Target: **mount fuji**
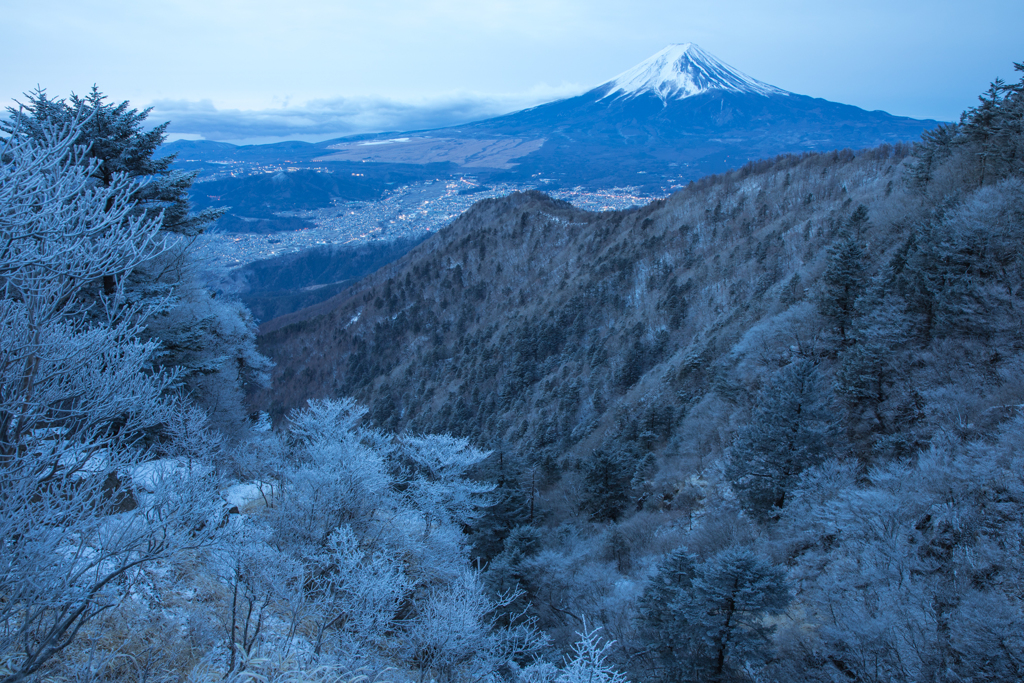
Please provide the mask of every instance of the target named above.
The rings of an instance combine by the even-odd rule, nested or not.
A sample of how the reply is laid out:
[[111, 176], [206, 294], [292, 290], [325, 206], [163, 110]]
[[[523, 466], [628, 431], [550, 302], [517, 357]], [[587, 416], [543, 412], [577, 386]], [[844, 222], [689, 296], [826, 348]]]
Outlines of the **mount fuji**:
[[[747, 161], [787, 153], [873, 147], [881, 144], [915, 141], [923, 131], [938, 126], [940, 121], [911, 119], [789, 92], [746, 75], [692, 43], [670, 45], [634, 67], [580, 95], [485, 120], [441, 129], [352, 137], [287, 149], [291, 159], [303, 156], [314, 161], [400, 164], [408, 168], [441, 162], [462, 173], [470, 172], [494, 182], [528, 182], [551, 186], [583, 186], [592, 188], [631, 185], [654, 191], [743, 165]], [[251, 149], [255, 159], [258, 148], [238, 148], [237, 159]], [[188, 152], [196, 159], [194, 142]], [[217, 159], [225, 156], [223, 150], [216, 150]]]
[[670, 45], [634, 67], [583, 94], [479, 122], [437, 130], [379, 136], [378, 144], [333, 142], [333, 152], [322, 159], [400, 162], [453, 161], [469, 169], [502, 169], [498, 176], [510, 180], [545, 178], [557, 185], [605, 186], [627, 184], [655, 189], [739, 166], [749, 160], [787, 153], [866, 147], [917, 140], [923, 131], [939, 125], [939, 121], [911, 119], [792, 93], [753, 78], [728, 65], [693, 43]]
[[667, 107], [670, 100], [680, 100], [714, 90], [737, 93], [747, 93], [768, 96], [790, 94], [785, 91], [754, 79], [725, 64], [692, 43], [670, 45], [638, 65], [596, 88], [593, 92], [602, 91], [606, 94], [601, 99], [631, 99], [649, 94], [658, 97]]

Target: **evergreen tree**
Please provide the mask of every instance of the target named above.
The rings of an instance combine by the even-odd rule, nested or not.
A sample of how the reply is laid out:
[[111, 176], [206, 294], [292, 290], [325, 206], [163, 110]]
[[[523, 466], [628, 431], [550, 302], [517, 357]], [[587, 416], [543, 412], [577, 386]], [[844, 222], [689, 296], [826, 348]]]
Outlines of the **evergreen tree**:
[[[937, 199], [942, 199], [951, 194], [959, 194], [983, 185], [992, 184], [1024, 171], [1024, 76], [1020, 82], [1009, 85], [998, 79], [992, 83], [988, 91], [979, 97], [980, 105], [963, 113], [959, 123], [941, 126], [922, 135], [922, 142], [915, 151], [916, 160], [911, 169], [911, 176], [918, 190], [927, 194], [938, 178], [948, 175], [951, 179], [937, 185], [934, 190]], [[1015, 70], [1024, 74], [1024, 63], [1014, 63]]]
[[42, 88], [26, 94], [27, 102], [16, 107], [7, 107], [10, 121], [0, 121], [0, 130], [10, 134], [17, 133], [40, 141], [49, 126], [61, 127], [77, 121], [78, 136], [74, 143], [87, 148], [85, 158], [102, 162], [93, 168], [92, 177], [104, 187], [110, 187], [116, 175], [122, 173], [133, 179], [146, 180], [146, 185], [135, 194], [137, 210], [152, 219], [162, 214], [160, 226], [164, 231], [191, 237], [200, 234], [207, 225], [223, 214], [223, 209], [209, 209], [190, 216], [188, 192], [198, 172], [178, 172], [171, 168], [176, 155], [157, 156], [158, 150], [165, 140], [168, 122], [146, 130], [146, 123], [151, 107], [141, 111], [130, 107], [128, 100], [114, 105], [94, 86], [85, 98], [72, 94], [68, 100], [50, 98]]
[[863, 229], [867, 219], [867, 210], [863, 205], [858, 208], [847, 222], [836, 241], [828, 250], [829, 258], [827, 267], [822, 277], [824, 285], [818, 304], [820, 313], [831, 320], [842, 344], [847, 343], [847, 335], [856, 313], [855, 302], [862, 292], [864, 285], [864, 271], [863, 254], [859, 234]]
[[[533, 524], [534, 506], [534, 487], [536, 483], [536, 471], [525, 476], [518, 468], [513, 469], [508, 463], [508, 458], [501, 456], [490, 460], [497, 460], [495, 471], [488, 474], [487, 479], [495, 482], [492, 501], [472, 530], [472, 556], [475, 561], [490, 562], [506, 548], [507, 538], [515, 529], [529, 527]], [[519, 478], [528, 480], [524, 483], [519, 482]], [[525, 490], [528, 483], [530, 490]]]
[[[133, 215], [132, 182], [117, 176], [111, 186], [83, 192], [95, 167], [73, 146], [77, 131], [71, 126], [47, 126], [38, 138], [14, 134], [0, 144], [0, 305], [0, 539], [0, 678], [5, 681], [37, 680], [48, 663], [70, 647], [80, 632], [126, 601], [142, 570], [209, 543], [220, 525], [213, 480], [190, 468], [151, 469], [146, 494], [141, 493], [140, 464], [153, 454], [142, 446], [143, 434], [188, 410], [187, 402], [172, 401], [165, 393], [172, 376], [150, 368], [157, 344], [140, 340], [139, 307], [126, 299], [122, 285], [92, 308], [85, 294], [103, 273], [126, 274], [161, 251], [158, 223]], [[188, 446], [172, 434], [164, 445], [170, 452]]]
[[915, 159], [910, 166], [910, 178], [914, 187], [920, 191], [924, 192], [932, 180], [936, 170], [951, 156], [957, 129], [955, 124], [943, 124], [931, 130], [924, 131], [921, 142], [916, 149]]
[[801, 472], [823, 460], [834, 439], [835, 416], [829, 393], [818, 376], [818, 367], [810, 361], [799, 359], [779, 370], [759, 395], [757, 407], [749, 425], [736, 437], [726, 472], [746, 512], [762, 522], [773, 518], [785, 503]]
[[746, 548], [730, 547], [699, 563], [684, 547], [672, 553], [648, 585], [639, 603], [640, 622], [663, 669], [662, 679], [674, 681], [724, 681], [748, 662], [765, 659], [773, 627], [764, 623], [764, 617], [780, 614], [786, 607], [790, 599], [783, 570]]
[[635, 470], [635, 460], [628, 454], [617, 450], [599, 449], [584, 465], [584, 477], [588, 490], [586, 506], [594, 521], [616, 521], [625, 511], [628, 504], [631, 478]]
[[1018, 213], [1024, 187], [1017, 179], [1007, 179], [994, 186], [982, 188], [962, 202], [947, 200], [913, 231], [906, 250], [905, 264], [895, 281], [900, 293], [906, 301], [907, 312], [914, 317], [921, 343], [927, 343], [933, 339], [963, 336], [992, 340], [996, 335], [1015, 334], [1019, 326], [1014, 294], [1023, 278], [1019, 246], [1024, 227]]
[[704, 655], [704, 646], [699, 634], [700, 624], [691, 621], [694, 615], [694, 599], [693, 582], [696, 577], [697, 559], [685, 548], [680, 548], [669, 555], [659, 568], [657, 573], [649, 582], [637, 606], [643, 640], [651, 649], [661, 679], [672, 681], [687, 681], [698, 680], [701, 668], [695, 665]]
[[906, 323], [901, 304], [895, 297], [882, 295], [881, 287], [873, 287], [871, 292], [862, 299], [859, 307], [863, 312], [851, 336], [851, 344], [840, 354], [835, 387], [838, 394], [844, 401], [849, 412], [849, 425], [854, 432], [858, 431], [857, 418], [867, 421], [867, 431], [877, 435], [889, 434], [895, 431], [910, 432], [912, 424], [895, 424], [895, 417], [889, 407], [894, 388], [900, 380], [901, 351], [906, 341]]
[[[236, 301], [216, 297], [205, 285], [192, 251], [194, 239], [224, 212], [221, 208], [190, 214], [188, 192], [197, 174], [172, 170], [173, 155], [158, 157], [158, 150], [166, 137], [167, 122], [146, 131], [146, 121], [151, 110], [134, 110], [127, 101], [114, 105], [94, 86], [87, 97], [72, 96], [67, 100], [50, 98], [42, 88], [28, 94], [26, 104], [8, 108], [11, 120], [0, 123], [0, 129], [14, 137], [42, 141], [50, 130], [72, 128], [77, 132], [73, 144], [86, 150], [79, 156], [93, 184], [106, 189], [121, 183], [122, 176], [139, 182], [132, 192], [134, 210], [126, 219], [154, 221], [167, 243], [161, 254], [137, 265], [128, 273], [105, 273], [97, 279], [107, 297], [122, 289], [128, 299], [143, 306], [149, 314], [142, 335], [144, 339], [162, 344], [156, 360], [163, 366], [178, 368], [179, 390], [188, 394], [209, 413], [215, 426], [228, 433], [240, 432], [246, 412], [243, 395], [250, 386], [266, 384], [270, 362], [255, 349], [256, 324], [247, 308]], [[108, 202], [108, 212], [115, 206]]]
[[745, 548], [729, 548], [708, 559], [697, 568], [698, 575], [693, 581], [694, 595], [694, 622], [703, 625], [702, 638], [708, 649], [708, 681], [724, 681], [730, 670], [738, 670], [745, 663], [765, 659], [774, 627], [764, 623], [764, 617], [782, 613], [789, 604], [790, 598], [783, 570]]
[[501, 624], [510, 625], [519, 617], [530, 610], [530, 603], [534, 596], [534, 587], [530, 585], [528, 573], [524, 568], [524, 563], [539, 551], [540, 541], [537, 529], [531, 526], [517, 526], [509, 532], [504, 542], [504, 549], [491, 562], [487, 572], [483, 576], [486, 586], [493, 595], [504, 595], [515, 596], [494, 615]]

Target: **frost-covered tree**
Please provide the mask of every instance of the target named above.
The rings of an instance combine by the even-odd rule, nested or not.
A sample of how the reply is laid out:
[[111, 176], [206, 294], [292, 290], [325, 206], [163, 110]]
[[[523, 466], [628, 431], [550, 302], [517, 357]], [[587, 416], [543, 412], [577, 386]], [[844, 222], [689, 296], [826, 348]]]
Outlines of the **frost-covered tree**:
[[584, 623], [584, 630], [578, 633], [580, 638], [573, 646], [572, 650], [573, 654], [562, 671], [556, 679], [556, 683], [628, 683], [627, 677], [607, 663], [608, 650], [614, 645], [614, 641], [604, 641], [598, 634], [599, 629], [587, 629]]
[[536, 554], [539, 544], [537, 529], [530, 526], [518, 526], [511, 530], [505, 539], [503, 550], [491, 560], [484, 578], [487, 585], [494, 593], [501, 594], [517, 590], [523, 591], [521, 597], [508, 606], [504, 614], [511, 617], [529, 609], [530, 592], [532, 588], [524, 565], [530, 557]]
[[774, 517], [785, 504], [789, 493], [801, 471], [822, 461], [835, 441], [836, 417], [829, 390], [819, 376], [820, 368], [810, 360], [798, 359], [776, 372], [759, 395], [757, 406], [749, 423], [736, 437], [726, 472], [746, 512], [759, 521], [766, 521]]
[[281, 545], [293, 547], [304, 553], [315, 553], [327, 550], [331, 536], [343, 525], [352, 525], [358, 533], [364, 532], [377, 516], [394, 513], [397, 504], [392, 487], [394, 482], [388, 468], [386, 447], [374, 448], [373, 434], [355, 427], [367, 410], [350, 399], [310, 401], [308, 408], [290, 413], [291, 433], [296, 442], [288, 464], [283, 473], [283, 483], [271, 514], [271, 521]]
[[701, 563], [685, 549], [678, 550], [669, 557], [649, 584], [640, 602], [641, 620], [659, 660], [659, 668], [665, 680], [686, 681], [720, 681], [743, 668], [748, 662], [762, 662], [769, 650], [769, 636], [774, 629], [765, 619], [783, 612], [790, 600], [784, 572], [750, 549], [736, 546], [722, 550]]
[[[1008, 84], [998, 79], [979, 98], [979, 105], [963, 113], [958, 123], [942, 126], [925, 134], [915, 154], [916, 159], [912, 169], [912, 176], [921, 192], [939, 199], [987, 184], [994, 183], [1024, 171], [1024, 76], [1018, 82]], [[1014, 63], [1016, 72], [1024, 74], [1024, 63]]]
[[318, 655], [328, 630], [334, 628], [345, 650], [378, 648], [385, 644], [386, 634], [394, 628], [398, 613], [412, 586], [412, 582], [406, 574], [399, 558], [385, 548], [369, 550], [362, 546], [350, 527], [346, 525], [337, 529], [328, 540], [327, 550], [312, 557], [314, 561], [310, 582], [310, 597], [316, 610], [315, 651]]
[[166, 138], [166, 123], [147, 130], [146, 123], [150, 110], [137, 111], [126, 101], [113, 105], [95, 86], [85, 98], [73, 95], [67, 100], [49, 97], [42, 89], [28, 93], [26, 104], [7, 108], [11, 120], [0, 123], [0, 130], [38, 141], [44, 139], [47, 130], [76, 122], [74, 145], [83, 148], [78, 161], [86, 168], [92, 185], [110, 189], [118, 177], [144, 181], [132, 193], [132, 209], [120, 217], [151, 220], [165, 238], [163, 250], [122, 273], [98, 273], [107, 296], [119, 288], [127, 299], [146, 305], [148, 317], [139, 335], [146, 340], [160, 340], [159, 365], [178, 368], [176, 383], [207, 411], [215, 427], [226, 433], [237, 436], [245, 418], [244, 391], [252, 385], [266, 383], [270, 362], [255, 349], [255, 320], [242, 304], [214, 295], [204, 283], [204, 273], [194, 257], [195, 238], [224, 212], [218, 208], [191, 214], [187, 194], [197, 174], [178, 171], [172, 167], [173, 155], [159, 156], [157, 151]]
[[[272, 363], [257, 350], [256, 343], [257, 325], [250, 311], [241, 302], [217, 295], [203, 284], [203, 276], [186, 243], [180, 238], [173, 238], [176, 242], [172, 252], [162, 259], [164, 263], [137, 270], [134, 275], [138, 277], [143, 270], [153, 273], [157, 280], [174, 284], [166, 289], [165, 304], [146, 320], [145, 337], [160, 342], [159, 361], [166, 366], [177, 368], [179, 373], [178, 388], [206, 411], [211, 424], [234, 441], [240, 438], [250, 412], [245, 396], [247, 391], [258, 386], [265, 386]], [[171, 265], [180, 272], [172, 275], [168, 269]], [[153, 292], [164, 291], [162, 285]]]
[[906, 326], [898, 301], [871, 294], [864, 297], [864, 314], [857, 322], [851, 334], [850, 345], [839, 354], [835, 388], [848, 410], [847, 418], [849, 431], [854, 434], [866, 431], [879, 435], [889, 435], [884, 441], [892, 441], [894, 435], [910, 443], [913, 439], [908, 418], [899, 419], [891, 407], [893, 396], [901, 393], [896, 387], [901, 384], [900, 369], [905, 357], [901, 352], [907, 340]]
[[636, 469], [634, 453], [611, 446], [596, 450], [583, 464], [583, 475], [587, 490], [584, 507], [588, 510], [595, 521], [615, 521], [628, 510], [631, 479]]
[[697, 559], [685, 548], [679, 548], [668, 556], [648, 583], [638, 604], [638, 613], [643, 641], [650, 649], [655, 668], [661, 678], [665, 680], [693, 680], [700, 672], [699, 665], [705, 647], [699, 635], [699, 625], [691, 623], [693, 616], [693, 581], [696, 577]]
[[[544, 641], [521, 604], [522, 592], [514, 587], [499, 592], [487, 588], [479, 573], [470, 569], [466, 528], [479, 517], [491, 487], [473, 482], [467, 472], [488, 454], [450, 436], [394, 437], [360, 425], [367, 410], [350, 399], [311, 400], [306, 408], [289, 413], [286, 438], [275, 439], [262, 431], [246, 454], [237, 458], [237, 468], [272, 480], [259, 484], [252, 511], [240, 522], [266, 545], [302, 566], [302, 600], [274, 596], [273, 586], [240, 565], [229, 571], [228, 591], [237, 592], [243, 608], [229, 610], [254, 626], [236, 633], [237, 653], [242, 659], [261, 652], [254, 628], [269, 642], [263, 612], [277, 604], [290, 605], [278, 620], [292, 624], [291, 633], [305, 633], [310, 648], [306, 655], [319, 663], [342, 662], [350, 666], [383, 667], [398, 660], [426, 675], [447, 680], [486, 678], [537, 655]], [[254, 461], [267, 455], [271, 466]]]
[[589, 628], [584, 619], [583, 630], [576, 632], [578, 639], [571, 647], [571, 654], [565, 657], [564, 667], [560, 669], [550, 662], [540, 660], [522, 668], [514, 667], [511, 679], [517, 683], [628, 683], [626, 676], [615, 668], [608, 660], [616, 641], [607, 641], [599, 635], [601, 628]]
[[790, 597], [784, 571], [749, 549], [743, 548], [729, 548], [711, 557], [699, 566], [693, 584], [695, 596], [693, 602], [695, 621], [704, 627], [703, 640], [710, 656], [709, 680], [723, 680], [730, 668], [741, 669], [744, 662], [764, 660], [769, 644], [768, 637], [775, 628], [764, 619], [782, 613], [790, 601]]
[[826, 269], [822, 277], [823, 289], [818, 300], [819, 312], [831, 321], [841, 343], [846, 343], [849, 330], [856, 315], [855, 302], [864, 289], [864, 267], [860, 233], [867, 219], [867, 210], [861, 205], [849, 219], [837, 239], [828, 249], [829, 258]]
[[468, 470], [488, 457], [490, 453], [472, 447], [466, 440], [446, 435], [430, 435], [421, 437], [406, 437], [401, 440], [401, 453], [411, 464], [412, 475], [409, 492], [418, 509], [424, 514], [430, 525], [436, 518], [448, 523], [468, 526], [479, 518], [488, 501], [486, 495], [495, 489], [493, 485], [478, 483], [467, 477]]
[[431, 672], [442, 681], [475, 680], [494, 676], [514, 662], [528, 660], [537, 657], [545, 641], [533, 626], [532, 620], [517, 619], [511, 624], [499, 625], [493, 614], [495, 610], [505, 608], [519, 596], [514, 592], [493, 596], [488, 596], [477, 572], [465, 569], [455, 580], [444, 586], [437, 586], [429, 591], [407, 628], [403, 657], [414, 662], [424, 673]]
[[81, 120], [64, 125], [42, 125], [38, 135], [11, 134], [0, 146], [0, 521], [0, 659], [7, 668], [3, 681], [20, 681], [32, 676], [72, 643], [82, 628], [118, 604], [132, 576], [144, 566], [206, 543], [216, 528], [214, 499], [207, 480], [196, 470], [141, 465], [149, 456], [142, 442], [145, 432], [168, 420], [177, 407], [164, 392], [175, 376], [152, 365], [157, 343], [140, 340], [145, 307], [129, 301], [121, 284], [106, 292], [99, 285], [102, 275], [124, 276], [164, 250], [158, 222], [137, 213], [133, 199], [140, 186], [122, 174], [114, 174], [109, 185], [98, 185], [93, 178], [100, 164], [73, 145], [79, 137]]
[[991, 341], [1018, 329], [1021, 313], [1014, 293], [1024, 277], [1019, 247], [1024, 224], [1020, 209], [1024, 188], [1021, 178], [1015, 176], [981, 188], [954, 206], [944, 205], [915, 231], [900, 283], [909, 311], [926, 339], [934, 337], [976, 336]]

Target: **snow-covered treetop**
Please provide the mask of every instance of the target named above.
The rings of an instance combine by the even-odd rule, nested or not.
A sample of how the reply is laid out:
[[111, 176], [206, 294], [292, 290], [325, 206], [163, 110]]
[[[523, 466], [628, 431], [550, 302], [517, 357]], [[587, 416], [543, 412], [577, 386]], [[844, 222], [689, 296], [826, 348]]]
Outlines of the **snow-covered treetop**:
[[646, 93], [653, 93], [664, 101], [689, 97], [713, 90], [718, 90], [765, 95], [787, 95], [786, 91], [754, 79], [722, 62], [693, 43], [671, 44], [639, 64], [600, 86], [605, 92], [604, 98], [633, 98]]

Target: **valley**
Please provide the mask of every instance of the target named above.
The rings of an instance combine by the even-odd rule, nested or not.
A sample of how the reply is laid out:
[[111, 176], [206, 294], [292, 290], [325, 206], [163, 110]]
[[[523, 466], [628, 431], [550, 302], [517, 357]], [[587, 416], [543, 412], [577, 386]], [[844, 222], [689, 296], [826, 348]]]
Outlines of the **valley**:
[[196, 208], [226, 208], [230, 213], [201, 240], [204, 256], [220, 267], [232, 267], [316, 247], [423, 237], [436, 232], [478, 201], [536, 189], [581, 208], [600, 211], [619, 210], [667, 196], [701, 178], [779, 154], [796, 154], [904, 143], [939, 123], [898, 117], [792, 93], [749, 77], [691, 43], [669, 46], [633, 68], [583, 94], [490, 119], [437, 130], [363, 135], [323, 142], [239, 146], [203, 141], [170, 143], [160, 153], [178, 155], [174, 167], [199, 174], [190, 196]]

